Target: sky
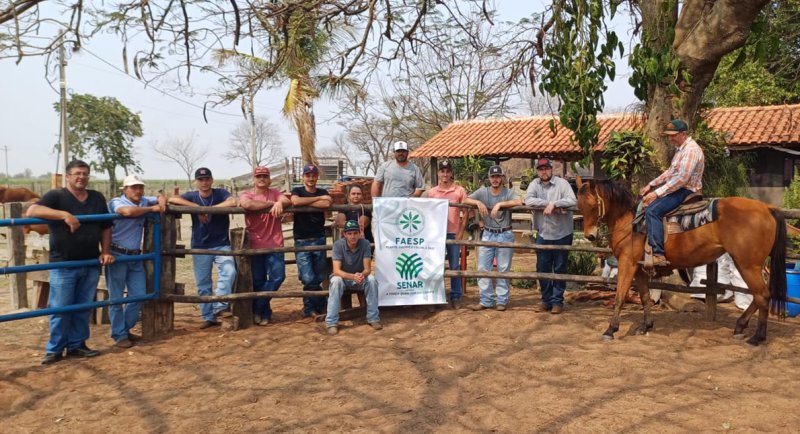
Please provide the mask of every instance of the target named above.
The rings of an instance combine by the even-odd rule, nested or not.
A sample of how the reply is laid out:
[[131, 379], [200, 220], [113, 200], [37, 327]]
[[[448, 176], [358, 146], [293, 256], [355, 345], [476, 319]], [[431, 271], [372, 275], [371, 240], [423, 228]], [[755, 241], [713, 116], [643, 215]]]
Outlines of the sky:
[[[85, 43], [82, 50], [71, 55], [67, 69], [67, 87], [70, 94], [91, 94], [99, 97], [112, 96], [141, 117], [145, 135], [133, 143], [143, 170], [142, 175], [148, 179], [184, 179], [185, 175], [176, 164], [159, 159], [151, 150], [151, 144], [194, 135], [196, 146], [208, 149], [208, 153], [201, 165], [211, 168], [216, 179], [225, 179], [245, 173], [250, 169], [244, 161], [228, 162], [221, 155], [227, 149], [231, 131], [244, 120], [238, 101], [226, 107], [217, 107], [207, 114], [208, 124], [203, 119], [202, 108], [214, 83], [193, 74], [194, 95], [184, 93], [167, 84], [158, 83], [153, 86], [145, 86], [133, 76], [124, 74], [120, 43], [112, 35], [100, 35]], [[26, 58], [17, 66], [12, 58], [0, 60], [0, 161], [0, 171], [4, 172], [6, 163], [12, 176], [29, 168], [36, 175], [57, 171], [57, 155], [53, 149], [58, 140], [59, 118], [52, 105], [59, 100], [57, 71], [50, 73], [51, 85], [46, 79], [44, 57]], [[260, 91], [255, 102], [256, 116], [263, 116], [276, 125], [287, 157], [300, 156], [297, 136], [279, 112], [285, 94], [282, 90]], [[314, 108], [317, 121], [318, 149], [330, 145], [343, 130], [335, 121], [335, 103], [321, 100]], [[627, 59], [617, 60], [617, 77], [605, 94], [607, 108], [624, 108], [635, 101], [632, 90], [627, 84]], [[541, 2], [526, 0], [496, 0], [501, 19], [514, 20], [542, 9]], [[4, 151], [7, 146], [7, 160]]]

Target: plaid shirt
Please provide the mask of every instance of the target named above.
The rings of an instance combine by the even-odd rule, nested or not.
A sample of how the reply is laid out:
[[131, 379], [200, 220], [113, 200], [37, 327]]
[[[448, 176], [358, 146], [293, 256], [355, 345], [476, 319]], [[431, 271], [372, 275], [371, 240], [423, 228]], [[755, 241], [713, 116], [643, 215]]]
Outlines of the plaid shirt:
[[685, 188], [693, 192], [699, 192], [702, 188], [702, 179], [704, 167], [704, 157], [702, 149], [691, 137], [687, 137], [686, 141], [682, 144], [673, 158], [670, 167], [657, 178], [649, 183], [650, 187], [660, 186], [654, 190], [658, 197], [662, 197], [675, 191], [681, 188]]

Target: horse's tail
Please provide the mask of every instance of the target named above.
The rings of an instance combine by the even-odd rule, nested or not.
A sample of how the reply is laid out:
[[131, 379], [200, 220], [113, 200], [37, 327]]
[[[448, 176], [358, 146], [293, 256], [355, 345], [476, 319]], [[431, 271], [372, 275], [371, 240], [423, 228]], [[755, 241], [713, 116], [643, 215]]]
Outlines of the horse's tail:
[[786, 254], [787, 230], [784, 217], [781, 211], [775, 208], [771, 208], [770, 211], [776, 222], [776, 234], [775, 239], [770, 256], [770, 276], [769, 280], [770, 296], [770, 312], [783, 318], [786, 314], [786, 302], [787, 292], [785, 262]]

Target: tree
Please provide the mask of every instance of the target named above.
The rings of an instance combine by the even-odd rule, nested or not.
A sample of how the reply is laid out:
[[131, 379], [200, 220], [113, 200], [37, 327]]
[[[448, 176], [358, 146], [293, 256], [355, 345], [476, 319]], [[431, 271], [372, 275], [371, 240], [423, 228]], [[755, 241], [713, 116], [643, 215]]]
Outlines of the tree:
[[[109, 191], [116, 191], [117, 187], [116, 168], [122, 168], [126, 176], [131, 170], [142, 171], [139, 162], [135, 159], [133, 144], [134, 140], [143, 135], [141, 120], [138, 114], [133, 113], [113, 97], [104, 97], [100, 98], [86, 94], [77, 94], [71, 96], [67, 103], [70, 151], [70, 158], [86, 159], [94, 169], [103, 171], [109, 176]], [[61, 109], [57, 102], [54, 106], [57, 112]]]
[[160, 156], [163, 161], [168, 161], [176, 163], [186, 175], [190, 183], [192, 182], [193, 174], [198, 165], [206, 156], [209, 151], [205, 148], [198, 148], [194, 143], [194, 133], [182, 138], [174, 138], [168, 139], [166, 143], [161, 145], [156, 142], [152, 144], [152, 148], [155, 153]]
[[243, 122], [232, 131], [228, 151], [223, 154], [224, 158], [231, 162], [242, 161], [246, 163], [248, 167], [259, 166], [267, 166], [279, 162], [284, 158], [282, 146], [277, 131], [277, 127], [265, 118], [257, 118], [255, 124], [256, 164], [253, 165], [251, 147], [251, 126], [250, 122]]

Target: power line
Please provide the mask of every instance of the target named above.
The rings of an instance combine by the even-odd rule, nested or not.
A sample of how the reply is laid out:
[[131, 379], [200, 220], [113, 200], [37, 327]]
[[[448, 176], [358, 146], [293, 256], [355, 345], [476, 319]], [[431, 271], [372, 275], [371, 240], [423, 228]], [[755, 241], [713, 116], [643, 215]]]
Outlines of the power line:
[[241, 118], [241, 115], [222, 112], [211, 109], [205, 108], [202, 106], [174, 95], [151, 84], [143, 81], [136, 77], [129, 75], [123, 70], [99, 56], [84, 47], [80, 50], [86, 52], [97, 59], [125, 76], [159, 92], [163, 95], [171, 98], [180, 102], [199, 109], [203, 109], [207, 112], [232, 117]]

